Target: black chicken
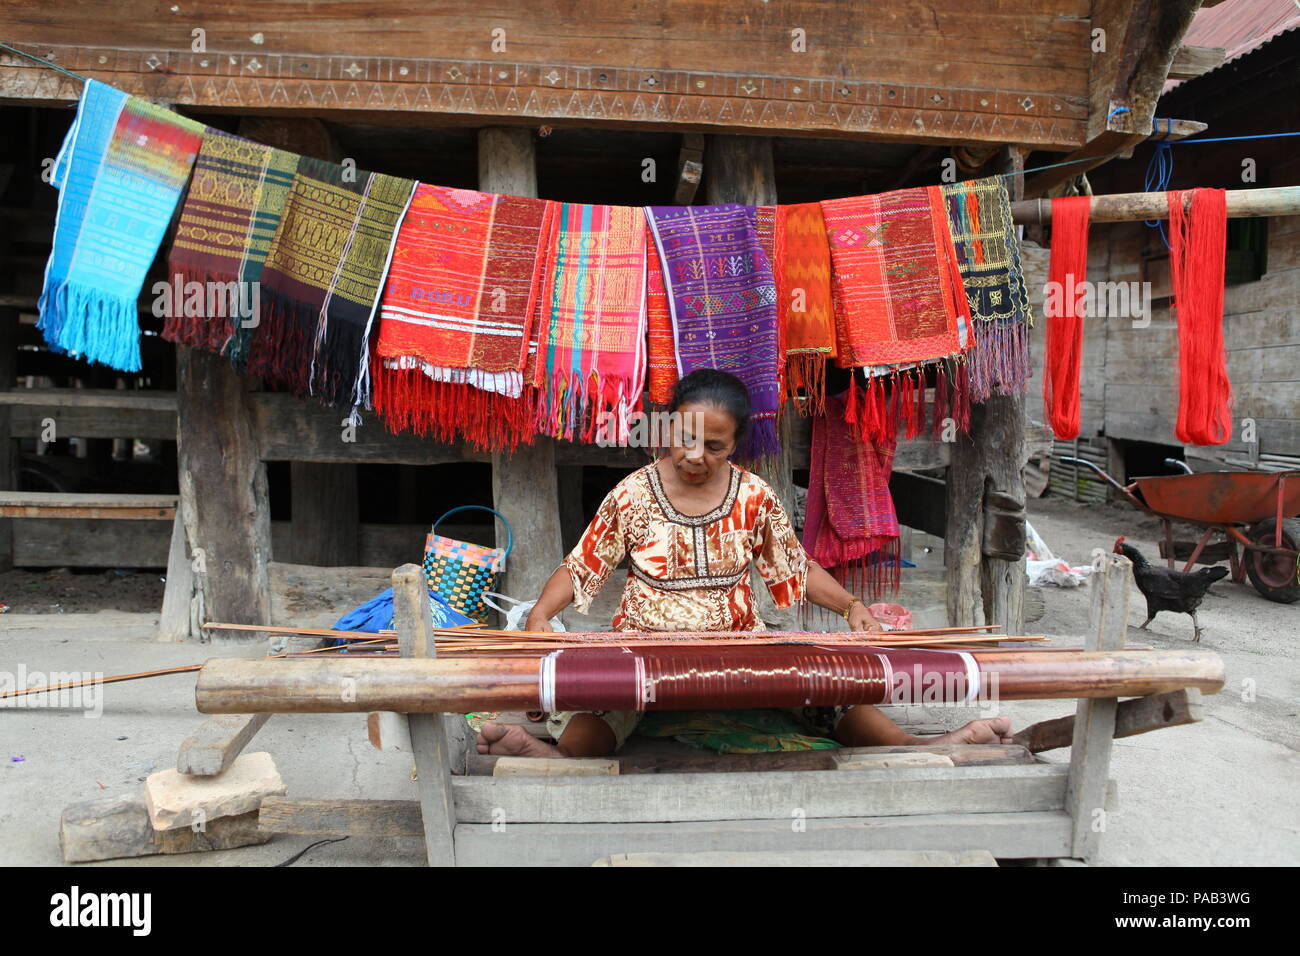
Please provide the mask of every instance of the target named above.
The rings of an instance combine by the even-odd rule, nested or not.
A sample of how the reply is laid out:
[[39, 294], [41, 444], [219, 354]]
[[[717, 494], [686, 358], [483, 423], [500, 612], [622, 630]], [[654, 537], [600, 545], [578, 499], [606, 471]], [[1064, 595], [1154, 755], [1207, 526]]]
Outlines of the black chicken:
[[1196, 611], [1210, 585], [1228, 575], [1228, 569], [1221, 566], [1203, 567], [1189, 573], [1150, 564], [1141, 553], [1121, 536], [1115, 540], [1114, 552], [1122, 554], [1132, 562], [1135, 583], [1147, 600], [1147, 617], [1141, 626], [1143, 630], [1160, 611], [1171, 611], [1190, 614], [1194, 624], [1195, 641], [1200, 641], [1201, 631], [1196, 615]]

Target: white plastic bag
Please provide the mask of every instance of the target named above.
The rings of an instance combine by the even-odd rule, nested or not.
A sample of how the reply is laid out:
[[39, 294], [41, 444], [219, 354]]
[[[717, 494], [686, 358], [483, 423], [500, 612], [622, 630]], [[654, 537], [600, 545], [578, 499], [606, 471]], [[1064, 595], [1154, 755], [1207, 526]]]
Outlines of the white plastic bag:
[[[531, 611], [536, 602], [532, 601], [523, 602], [497, 592], [483, 592], [482, 597], [483, 603], [504, 615], [506, 620], [505, 630], [514, 631], [523, 630], [528, 615]], [[565, 632], [566, 628], [558, 616], [551, 618], [550, 623], [555, 632]], [[505, 602], [507, 606], [503, 606], [494, 602], [494, 598]]]

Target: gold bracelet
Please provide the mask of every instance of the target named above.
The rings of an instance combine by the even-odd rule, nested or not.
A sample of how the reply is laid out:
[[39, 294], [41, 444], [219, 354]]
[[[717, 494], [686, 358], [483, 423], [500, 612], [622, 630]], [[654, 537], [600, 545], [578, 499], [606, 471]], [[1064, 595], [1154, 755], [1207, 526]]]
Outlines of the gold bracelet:
[[848, 606], [843, 610], [842, 615], [847, 622], [854, 605], [861, 605], [862, 603], [859, 599], [853, 598]]

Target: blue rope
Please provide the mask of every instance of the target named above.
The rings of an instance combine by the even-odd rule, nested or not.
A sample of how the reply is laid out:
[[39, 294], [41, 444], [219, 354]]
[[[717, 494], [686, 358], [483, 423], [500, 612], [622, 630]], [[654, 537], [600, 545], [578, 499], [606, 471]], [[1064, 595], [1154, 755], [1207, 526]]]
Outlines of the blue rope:
[[[1173, 142], [1168, 139], [1172, 124], [1170, 120], [1166, 119], [1166, 128], [1163, 136], [1155, 144], [1155, 148], [1148, 164], [1144, 179], [1144, 192], [1166, 192], [1171, 182], [1174, 164], [1172, 150]], [[1168, 250], [1170, 246], [1162, 219], [1146, 220], [1145, 225], [1159, 230], [1161, 238]]]

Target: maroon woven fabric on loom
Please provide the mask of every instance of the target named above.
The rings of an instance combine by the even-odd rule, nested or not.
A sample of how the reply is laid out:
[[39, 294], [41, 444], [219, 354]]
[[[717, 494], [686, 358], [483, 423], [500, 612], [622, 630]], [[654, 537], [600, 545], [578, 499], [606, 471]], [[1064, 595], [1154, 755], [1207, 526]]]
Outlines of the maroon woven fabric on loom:
[[826, 414], [814, 417], [810, 457], [810, 475], [803, 543], [810, 557], [855, 591], [865, 589], [875, 596], [887, 588], [896, 592], [899, 581], [899, 526], [888, 485], [897, 442], [890, 437], [874, 443], [856, 436], [844, 418], [845, 400], [842, 395], [826, 396]]
[[626, 711], [765, 708], [923, 702], [966, 702], [978, 691], [979, 676], [968, 671], [969, 656], [950, 651], [806, 645], [748, 646], [739, 641], [736, 647], [639, 649], [621, 647], [564, 649], [553, 652], [553, 701], [543, 702], [559, 711], [617, 710]]

